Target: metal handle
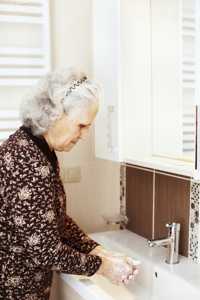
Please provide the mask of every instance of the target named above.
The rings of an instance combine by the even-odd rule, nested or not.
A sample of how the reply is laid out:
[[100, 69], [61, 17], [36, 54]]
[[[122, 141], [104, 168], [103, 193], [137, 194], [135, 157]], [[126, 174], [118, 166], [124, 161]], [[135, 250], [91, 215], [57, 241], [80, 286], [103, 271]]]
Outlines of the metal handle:
[[168, 228], [180, 227], [180, 223], [172, 222], [174, 223], [167, 223], [165, 226]]
[[173, 226], [174, 223], [168, 223], [164, 226], [166, 226], [167, 229], [168, 227], [168, 236], [171, 236], [173, 228], [174, 228], [174, 224]]
[[199, 117], [198, 119], [199, 115], [198, 113], [199, 113], [198, 105], [196, 105], [195, 108], [195, 170], [198, 171], [198, 155], [199, 157], [198, 153], [199, 155], [198, 150], [198, 127], [199, 123], [198, 125]]
[[115, 109], [114, 105], [108, 105], [107, 110], [107, 119], [108, 123], [107, 128], [107, 146], [109, 150], [109, 152], [113, 152], [114, 147], [113, 142], [113, 137], [112, 126], [113, 128], [112, 123], [112, 116], [115, 110]]
[[172, 232], [179, 231], [180, 231], [180, 223], [176, 223], [174, 222], [172, 223], [168, 223], [164, 226], [166, 226], [166, 229], [167, 227], [169, 231], [168, 232], [170, 236], [172, 233]]
[[168, 228], [172, 228], [173, 227], [173, 223], [167, 223], [165, 226]]

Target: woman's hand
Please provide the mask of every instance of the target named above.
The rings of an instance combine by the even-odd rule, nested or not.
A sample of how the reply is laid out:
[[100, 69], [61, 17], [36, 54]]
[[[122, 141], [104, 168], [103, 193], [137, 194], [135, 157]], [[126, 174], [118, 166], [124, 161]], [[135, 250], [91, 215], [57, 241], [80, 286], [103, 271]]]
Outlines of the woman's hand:
[[89, 253], [92, 254], [97, 255], [101, 257], [103, 262], [102, 265], [97, 273], [103, 275], [107, 277], [114, 283], [118, 284], [122, 283], [126, 284], [137, 275], [138, 271], [138, 266], [141, 262], [132, 259], [132, 258], [120, 253], [116, 252], [109, 251], [102, 247], [102, 246], [98, 246]]
[[136, 274], [138, 270], [128, 263], [127, 262], [124, 258], [120, 257], [112, 256], [114, 257], [102, 257], [102, 264], [97, 272], [97, 274], [103, 275], [107, 278], [113, 283], [118, 285], [122, 283], [127, 284], [131, 278], [132, 280]]

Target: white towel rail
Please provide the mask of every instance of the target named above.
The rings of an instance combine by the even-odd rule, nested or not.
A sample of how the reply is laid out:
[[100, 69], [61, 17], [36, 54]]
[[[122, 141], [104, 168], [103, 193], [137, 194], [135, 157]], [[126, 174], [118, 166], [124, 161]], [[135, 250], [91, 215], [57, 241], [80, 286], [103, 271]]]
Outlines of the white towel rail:
[[9, 15], [0, 15], [0, 23], [17, 23], [34, 24], [43, 24], [43, 18], [39, 16], [40, 17], [36, 16], [35, 17], [31, 16], [25, 16]]
[[[0, 26], [3, 30], [3, 36], [9, 35], [9, 44], [6, 39], [3, 39], [0, 48], [0, 87], [10, 88], [12, 98], [12, 87], [20, 87], [19, 91], [23, 93], [23, 88], [35, 85], [41, 77], [51, 70], [50, 32], [49, 11], [49, 0], [0, 0]], [[19, 127], [20, 123], [18, 112], [9, 110], [0, 111], [0, 143], [4, 140]], [[21, 46], [17, 46], [15, 35], [19, 36]], [[25, 35], [23, 29], [26, 25], [26, 33]], [[33, 42], [31, 39], [33, 35]]]
[[23, 76], [30, 77], [39, 77], [44, 75], [48, 72], [47, 71], [44, 67], [44, 69], [40, 68], [21, 68], [16, 69], [12, 68], [0, 68], [0, 77], [5, 77], [3, 78], [12, 77], [25, 77]]
[[[16, 47], [13, 42], [13, 47], [1, 46], [0, 49], [0, 86], [26, 86], [35, 84], [39, 78], [47, 73], [51, 68], [50, 38], [49, 11], [49, 0], [14, 0], [1, 0], [0, 7], [0, 23], [10, 23], [14, 24], [16, 23], [37, 25], [42, 28], [38, 32], [40, 35], [41, 47]], [[32, 34], [33, 27], [27, 27], [30, 32], [30, 38]]]
[[11, 13], [16, 15], [20, 14], [25, 15], [33, 15], [40, 16], [42, 15], [41, 8], [42, 7], [32, 6], [19, 5], [15, 4], [17, 5], [10, 4], [12, 5], [4, 4], [0, 3], [0, 14], [11, 14]]
[[0, 57], [1, 55], [6, 56], [6, 55], [10, 56], [45, 56], [45, 54], [42, 48], [30, 48], [12, 47], [0, 47]]
[[0, 113], [0, 144], [10, 135], [21, 125], [21, 122], [19, 118], [19, 112], [16, 110], [1, 110]]
[[14, 5], [12, 4], [17, 5], [25, 5], [30, 6], [34, 5], [37, 6], [41, 6], [45, 0], [1, 0], [2, 5], [3, 4]]
[[17, 110], [0, 110], [0, 120], [15, 120], [19, 119], [19, 111]]
[[18, 58], [6, 57], [4, 58], [0, 57], [0, 66], [43, 66], [45, 65], [45, 61], [44, 59], [36, 58]]
[[195, 8], [195, 2], [200, 0], [194, 0], [193, 2], [189, 0], [181, 0], [182, 6], [181, 18], [180, 25], [181, 23], [182, 39], [182, 44], [184, 53], [190, 53], [190, 55], [186, 55], [185, 56], [183, 52], [182, 61], [182, 95], [184, 100], [183, 104], [182, 127], [182, 149], [184, 154], [194, 158], [195, 148], [195, 111], [194, 107], [195, 103], [195, 94], [197, 82], [197, 63], [194, 48], [195, 50], [198, 32], [197, 31], [197, 19], [199, 17]]
[[18, 79], [14, 78], [16, 79], [11, 78], [7, 79], [1, 79], [0, 77], [0, 86], [9, 87], [24, 87], [31, 86], [35, 85], [38, 81], [39, 78], [35, 79], [33, 78], [29, 79], [25, 78], [27, 79]]

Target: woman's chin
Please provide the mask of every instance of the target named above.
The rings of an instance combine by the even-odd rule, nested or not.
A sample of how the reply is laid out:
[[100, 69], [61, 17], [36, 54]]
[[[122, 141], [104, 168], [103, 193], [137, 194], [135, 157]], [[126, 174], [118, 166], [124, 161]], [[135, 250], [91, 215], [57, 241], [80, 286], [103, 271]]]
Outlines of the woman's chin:
[[69, 152], [75, 145], [75, 143], [71, 143], [73, 142], [69, 143], [68, 145], [63, 146], [59, 146], [55, 147], [55, 150], [59, 152]]

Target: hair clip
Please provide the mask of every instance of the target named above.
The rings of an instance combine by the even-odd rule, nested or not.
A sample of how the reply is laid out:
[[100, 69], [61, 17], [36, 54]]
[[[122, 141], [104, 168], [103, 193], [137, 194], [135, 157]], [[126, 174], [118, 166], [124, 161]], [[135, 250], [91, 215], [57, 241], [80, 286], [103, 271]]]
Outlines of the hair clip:
[[70, 86], [65, 94], [65, 98], [66, 97], [74, 90], [84, 82], [88, 79], [87, 78], [85, 75], [82, 79], [73, 81], [71, 86]]

